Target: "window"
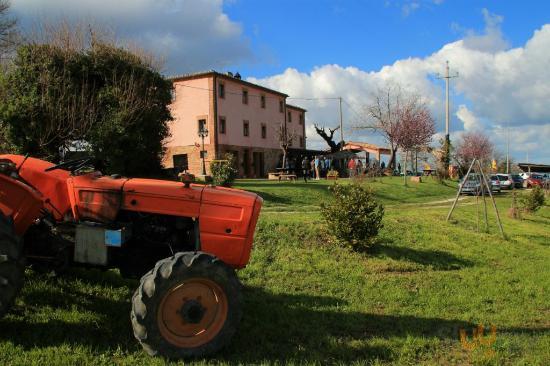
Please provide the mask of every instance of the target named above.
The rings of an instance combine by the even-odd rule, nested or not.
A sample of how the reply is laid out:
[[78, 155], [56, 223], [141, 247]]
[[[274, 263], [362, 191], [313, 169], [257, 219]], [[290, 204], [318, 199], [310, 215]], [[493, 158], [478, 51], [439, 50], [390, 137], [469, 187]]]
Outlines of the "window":
[[293, 139], [292, 137], [288, 137], [288, 145], [289, 147], [293, 146]]
[[201, 150], [200, 152], [200, 156], [201, 160], [202, 158], [206, 159], [208, 156], [208, 152], [205, 150]]
[[203, 131], [206, 130], [206, 121], [205, 119], [202, 119], [198, 120], [198, 129], [199, 131]]
[[219, 133], [221, 134], [225, 134], [226, 132], [226, 121], [225, 117], [219, 117]]
[[302, 113], [300, 113], [299, 118], [299, 124], [302, 125], [304, 124], [304, 114]]
[[249, 121], [245, 121], [247, 120], [243, 121], [243, 135], [247, 137], [249, 136]]
[[245, 89], [243, 89], [242, 94], [242, 103], [244, 104], [248, 104], [248, 91]]
[[261, 136], [264, 140], [267, 136], [267, 129], [265, 124], [262, 124], [261, 127]]
[[224, 97], [225, 99], [225, 85], [222, 83], [220, 83], [219, 86], [219, 97], [223, 99]]
[[282, 114], [284, 111], [284, 105], [282, 100], [280, 100], [279, 103], [279, 110]]
[[171, 101], [174, 102], [176, 98], [176, 89], [174, 85], [171, 89]]
[[266, 106], [266, 99], [265, 95], [261, 95], [260, 99], [261, 103], [261, 108], [264, 108], [265, 110]]
[[182, 172], [186, 170], [188, 170], [188, 155], [186, 154], [175, 154], [177, 155], [173, 155], [173, 165], [174, 169], [178, 172]]
[[287, 120], [290, 124], [292, 121], [292, 116], [291, 111], [288, 111], [287, 115], [288, 113], [288, 116]]
[[300, 147], [303, 148], [304, 146], [304, 137], [300, 136]]

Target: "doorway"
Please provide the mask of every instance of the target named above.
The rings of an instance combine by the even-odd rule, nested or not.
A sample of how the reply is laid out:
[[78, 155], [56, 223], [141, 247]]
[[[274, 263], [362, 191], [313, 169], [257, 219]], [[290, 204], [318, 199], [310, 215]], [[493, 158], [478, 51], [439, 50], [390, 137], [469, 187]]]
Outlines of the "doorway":
[[257, 178], [263, 178], [265, 174], [264, 167], [264, 153], [262, 152], [253, 152], [253, 162], [254, 176]]

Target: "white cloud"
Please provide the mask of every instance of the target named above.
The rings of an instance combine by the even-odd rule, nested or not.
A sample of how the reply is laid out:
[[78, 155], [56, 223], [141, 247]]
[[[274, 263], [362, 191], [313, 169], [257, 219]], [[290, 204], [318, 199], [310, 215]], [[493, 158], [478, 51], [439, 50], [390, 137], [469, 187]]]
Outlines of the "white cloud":
[[463, 104], [459, 106], [459, 107], [456, 113], [457, 118], [462, 122], [464, 126], [464, 130], [469, 131], [478, 130], [482, 128], [482, 126], [479, 121], [479, 119]]
[[244, 36], [241, 24], [233, 21], [224, 13], [222, 0], [118, 0], [114, 2], [106, 0], [19, 0], [13, 2], [12, 9], [21, 20], [24, 26], [31, 27], [33, 22], [63, 17], [70, 20], [85, 21], [89, 18], [113, 28], [118, 36], [131, 39], [143, 47], [161, 55], [165, 55], [167, 60], [166, 71], [170, 74], [219, 68], [245, 61], [253, 61], [254, 57], [248, 41]]
[[[550, 57], [548, 51], [550, 47], [550, 23], [535, 31], [531, 38], [521, 47], [511, 49], [506, 47], [499, 26], [503, 19], [484, 10], [486, 29], [484, 34], [467, 33], [464, 39], [444, 45], [441, 49], [424, 58], [410, 58], [397, 61], [376, 71], [367, 71], [352, 67], [329, 65], [320, 66], [307, 73], [290, 68], [278, 75], [261, 79], [250, 78], [250, 80], [285, 92], [292, 97], [306, 97], [325, 98], [341, 96], [354, 108], [344, 105], [346, 126], [361, 122], [355, 112], [360, 112], [361, 107], [369, 104], [373, 94], [384, 82], [392, 80], [398, 82], [407, 89], [414, 89], [424, 96], [434, 115], [439, 132], [444, 129], [444, 84], [433, 77], [435, 73], [444, 71], [445, 60], [449, 60], [452, 68], [459, 71], [459, 77], [451, 80], [452, 98], [461, 101], [452, 111], [451, 131], [480, 129], [493, 136], [501, 144], [497, 132], [500, 125], [509, 125], [513, 130], [514, 152], [520, 154], [529, 148], [531, 157], [550, 163], [550, 149], [547, 144], [550, 125], [550, 109], [547, 104], [550, 99]], [[302, 100], [291, 101], [308, 109], [308, 120], [328, 126], [338, 126], [338, 101], [330, 100], [310, 101]], [[348, 140], [359, 139], [382, 144], [381, 139], [364, 130], [352, 130], [348, 127], [344, 131]], [[320, 144], [314, 147], [323, 147], [322, 141], [311, 138]]]
[[[490, 13], [487, 9], [482, 9], [482, 13], [485, 21], [485, 32], [482, 34], [478, 34], [474, 31], [470, 30], [466, 31], [467, 35], [464, 39], [464, 46], [471, 49], [475, 50], [495, 52], [507, 49], [509, 46], [508, 42], [504, 39], [500, 26], [503, 20], [503, 17], [495, 14]], [[455, 23], [451, 26], [455, 27]]]

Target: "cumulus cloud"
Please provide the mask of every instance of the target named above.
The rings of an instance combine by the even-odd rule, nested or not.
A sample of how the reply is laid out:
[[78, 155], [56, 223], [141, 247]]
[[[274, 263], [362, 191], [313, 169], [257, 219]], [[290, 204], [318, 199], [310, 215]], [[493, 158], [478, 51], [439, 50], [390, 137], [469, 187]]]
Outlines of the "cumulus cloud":
[[477, 130], [482, 128], [482, 126], [478, 119], [473, 112], [468, 109], [465, 105], [461, 104], [458, 109], [456, 113], [457, 118], [462, 122], [465, 131], [470, 131]]
[[61, 17], [73, 20], [93, 19], [95, 23], [102, 23], [113, 28], [118, 37], [130, 39], [143, 47], [165, 57], [167, 61], [166, 72], [170, 74], [218, 68], [222, 68], [228, 65], [254, 60], [254, 55], [248, 41], [243, 35], [242, 25], [231, 20], [223, 11], [223, 0], [118, 0], [114, 2], [106, 0], [19, 0], [12, 3], [12, 9], [28, 28], [33, 22], [55, 20]]
[[[439, 50], [424, 58], [410, 58], [397, 61], [376, 71], [366, 71], [353, 67], [344, 67], [337, 65], [326, 65], [318, 67], [310, 72], [303, 72], [290, 68], [278, 75], [261, 79], [249, 80], [286, 92], [292, 97], [310, 96], [316, 98], [326, 98], [342, 96], [347, 103], [344, 107], [347, 126], [362, 122], [361, 107], [370, 104], [373, 95], [380, 86], [389, 81], [399, 82], [404, 88], [417, 91], [424, 97], [436, 120], [439, 132], [444, 129], [444, 83], [434, 78], [435, 73], [444, 71], [445, 60], [449, 60], [452, 68], [459, 71], [459, 77], [451, 81], [452, 98], [468, 101], [452, 108], [451, 131], [464, 130], [483, 130], [497, 139], [497, 145], [502, 143], [497, 132], [502, 124], [514, 129], [514, 151], [533, 150], [531, 155], [550, 163], [550, 152], [547, 145], [550, 116], [548, 105], [550, 98], [550, 85], [546, 82], [550, 77], [548, 49], [550, 49], [550, 24], [541, 26], [521, 48], [506, 47], [499, 26], [503, 19], [485, 10], [486, 31], [482, 34], [468, 34], [462, 39], [445, 45]], [[308, 109], [308, 120], [336, 127], [338, 119], [338, 106], [334, 100], [298, 100], [292, 102]], [[347, 127], [348, 137], [381, 143], [381, 139], [364, 130], [358, 130]]]
[[485, 30], [483, 34], [478, 34], [472, 30], [466, 30], [467, 35], [464, 39], [464, 46], [474, 50], [493, 52], [501, 51], [507, 49], [509, 46], [502, 33], [500, 25], [503, 21], [503, 17], [496, 14], [492, 14], [486, 9], [482, 9], [482, 13], [485, 21]]

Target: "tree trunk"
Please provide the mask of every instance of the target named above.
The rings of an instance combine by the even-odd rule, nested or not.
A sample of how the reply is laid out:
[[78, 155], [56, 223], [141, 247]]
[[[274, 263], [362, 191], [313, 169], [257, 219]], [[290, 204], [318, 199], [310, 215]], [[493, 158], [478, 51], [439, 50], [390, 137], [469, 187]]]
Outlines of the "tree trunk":
[[407, 186], [407, 154], [408, 154], [405, 150], [405, 160], [403, 165], [404, 173], [404, 185]]
[[395, 171], [396, 167], [396, 158], [397, 148], [393, 148], [392, 146], [391, 151], [390, 159], [388, 167], [389, 168]]

